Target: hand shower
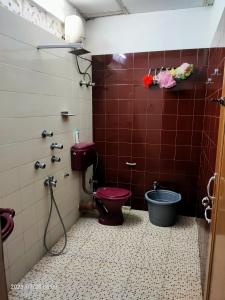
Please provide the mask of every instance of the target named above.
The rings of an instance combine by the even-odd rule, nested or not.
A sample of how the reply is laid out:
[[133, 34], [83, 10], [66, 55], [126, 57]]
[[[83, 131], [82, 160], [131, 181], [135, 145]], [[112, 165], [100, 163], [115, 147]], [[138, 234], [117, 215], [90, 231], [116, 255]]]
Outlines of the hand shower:
[[[53, 256], [56, 256], [61, 255], [66, 247], [67, 243], [67, 233], [62, 218], [60, 214], [59, 209], [55, 200], [54, 196], [53, 187], [56, 187], [57, 182], [58, 181], [54, 179], [54, 176], [49, 176], [45, 179], [44, 184], [44, 185], [50, 189], [51, 201], [49, 214], [47, 222], [44, 233], [44, 246], [47, 252], [48, 253]], [[64, 245], [62, 249], [58, 252], [54, 252], [52, 251], [48, 248], [46, 240], [48, 227], [50, 222], [51, 216], [52, 215], [53, 203], [54, 205], [59, 218], [62, 225], [64, 236]]]

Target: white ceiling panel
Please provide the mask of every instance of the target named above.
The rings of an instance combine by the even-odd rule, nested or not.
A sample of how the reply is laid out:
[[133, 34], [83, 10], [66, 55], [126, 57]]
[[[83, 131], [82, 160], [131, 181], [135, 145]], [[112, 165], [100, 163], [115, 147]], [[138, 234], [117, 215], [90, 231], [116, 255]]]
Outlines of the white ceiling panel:
[[68, 0], [74, 7], [78, 9], [83, 16], [87, 19], [98, 17], [128, 13], [131, 14], [149, 12], [160, 11], [164, 10], [185, 9], [189, 8], [200, 7], [213, 4], [214, 0]]
[[162, 10], [168, 10], [181, 9], [197, 7], [203, 6], [204, 2], [204, 0], [123, 0], [124, 5], [125, 5], [130, 13], [137, 13], [150, 12]]
[[84, 17], [89, 18], [96, 16], [99, 16], [108, 14], [108, 15], [116, 13], [122, 13], [122, 11], [120, 7], [117, 2], [118, 1], [112, 0], [69, 0], [69, 2], [77, 8], [81, 13]]

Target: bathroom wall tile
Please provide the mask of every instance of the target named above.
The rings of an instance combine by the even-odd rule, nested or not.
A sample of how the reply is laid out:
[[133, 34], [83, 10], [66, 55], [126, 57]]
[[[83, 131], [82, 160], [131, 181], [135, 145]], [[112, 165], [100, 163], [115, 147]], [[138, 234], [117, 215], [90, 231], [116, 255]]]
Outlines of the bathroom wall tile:
[[[9, 242], [8, 243], [6, 247], [7, 247], [7, 252], [9, 264], [10, 267], [12, 265], [25, 254], [25, 247], [23, 235], [19, 235], [18, 237], [13, 240]], [[16, 248], [16, 252], [15, 250]]]
[[140, 53], [134, 53], [134, 67], [135, 69], [138, 68], [148, 69], [149, 62], [148, 61], [148, 54], [147, 52], [144, 52]]
[[27, 271], [26, 260], [26, 256], [23, 256], [19, 258], [21, 259], [16, 260], [16, 262], [12, 265], [11, 265], [9, 269], [10, 275], [10, 279], [12, 284], [14, 284], [18, 282], [26, 273]]
[[132, 174], [131, 170], [119, 170], [118, 173], [118, 182], [123, 183], [130, 183], [131, 181], [131, 174]]
[[147, 115], [146, 120], [146, 128], [149, 130], [158, 130], [162, 129], [163, 115]]
[[181, 51], [173, 50], [169, 51], [165, 51], [165, 66], [168, 67], [178, 67], [181, 63]]
[[23, 214], [19, 213], [15, 215], [14, 220], [14, 229], [10, 236], [8, 238], [5, 243], [6, 243], [6, 245], [21, 235], [22, 235], [23, 231], [23, 220], [22, 215]]
[[146, 117], [147, 116], [143, 115], [134, 114], [133, 117], [133, 128], [136, 129], [146, 129]]
[[17, 191], [9, 195], [2, 199], [3, 201], [3, 207], [1, 204], [1, 207], [12, 208], [14, 209], [16, 214], [18, 214], [23, 208], [23, 206], [21, 196], [19, 192]]
[[[118, 97], [116, 98], [121, 99], [131, 99], [133, 98], [134, 88], [133, 84], [127, 84], [123, 85], [119, 84], [118, 86], [113, 86], [113, 89], [117, 89], [118, 91]], [[107, 99], [107, 94], [106, 97]]]
[[162, 140], [162, 131], [160, 130], [147, 130], [146, 135], [146, 143], [160, 145]]
[[131, 144], [120, 142], [117, 149], [118, 149], [120, 157], [121, 156], [131, 156], [132, 146], [132, 144]]
[[159, 143], [159, 144], [163, 143], [162, 144], [170, 145], [174, 145], [176, 141], [176, 136], [177, 132], [174, 130], [162, 130], [161, 133], [161, 143]]
[[134, 129], [132, 133], [132, 142], [135, 143], [145, 143], [146, 141], [146, 130], [144, 129]]
[[159, 68], [165, 65], [165, 57], [164, 59], [165, 52], [163, 51], [159, 51], [155, 52], [149, 52], [149, 67], [154, 68]]
[[99, 141], [105, 141], [106, 137], [106, 130], [104, 128], [98, 129], [96, 128], [95, 132], [94, 133], [94, 140], [98, 142]]
[[150, 101], [149, 99], [147, 109], [147, 114], [154, 115], [154, 114], [159, 115], [163, 113], [163, 107], [164, 109], [163, 100], [161, 99], [151, 99], [150, 97]]
[[136, 165], [134, 169], [134, 170], [139, 171], [145, 171], [146, 167], [146, 158], [135, 157], [135, 161]]
[[1, 194], [3, 196], [9, 195], [9, 194], [14, 192], [19, 189], [19, 180], [18, 169], [16, 168], [11, 170], [10, 170], [0, 174]]
[[122, 69], [133, 68], [133, 53], [128, 53], [130, 54], [123, 54], [127, 57], [125, 58], [124, 58], [118, 54], [113, 54], [105, 55], [105, 69], [108, 70], [106, 69], [118, 70]]
[[192, 138], [193, 132], [191, 131], [187, 131], [179, 130], [181, 131], [177, 131], [176, 140], [176, 145], [190, 145], [192, 142]]
[[178, 108], [178, 115], [193, 115], [194, 106], [193, 104], [193, 100], [187, 100], [183, 99], [179, 101]]
[[152, 88], [148, 90], [149, 96], [150, 99], [154, 99], [155, 100], [159, 99], [163, 99], [163, 89], [158, 89], [158, 87], [157, 86], [153, 86]]
[[130, 129], [124, 129], [120, 128], [119, 133], [118, 131], [119, 141], [129, 143], [131, 143], [132, 135], [132, 133]]
[[193, 116], [184, 116], [178, 115], [177, 124], [177, 128], [180, 130], [192, 130], [193, 118]]
[[162, 145], [161, 147], [160, 158], [163, 159], [172, 159], [170, 160], [174, 159], [175, 153], [175, 145]]
[[135, 157], [145, 157], [145, 152], [146, 146], [144, 145], [147, 145], [142, 143], [138, 144], [134, 144], [133, 142], [132, 147], [132, 156]]
[[124, 115], [120, 114], [118, 118], [118, 124], [116, 123], [118, 126], [117, 128], [126, 129], [130, 129], [132, 126], [132, 115]]
[[97, 57], [97, 55], [93, 57], [92, 61], [92, 65], [93, 69], [98, 70], [104, 70], [105, 66], [105, 56], [103, 55], [98, 55]]
[[119, 110], [118, 113], [121, 114], [125, 114], [125, 113], [129, 115], [131, 115], [132, 114], [134, 109], [132, 100], [122, 100], [118, 101], [118, 105], [117, 103], [119, 109], [117, 110]]
[[103, 100], [95, 100], [95, 104], [93, 108], [93, 114], [105, 114], [106, 110], [106, 102]]
[[178, 103], [180, 103], [176, 100], [164, 100], [163, 109], [163, 114], [165, 114], [176, 115], [178, 111]]
[[133, 83], [136, 84], [143, 84], [143, 81], [144, 75], [148, 74], [149, 68], [148, 70], [148, 66], [147, 63], [145, 68], [142, 68], [134, 69], [133, 74]]
[[152, 144], [146, 144], [146, 154], [149, 159], [149, 157], [154, 158], [159, 158], [160, 156], [161, 148], [161, 144], [156, 145]]
[[38, 226], [37, 224], [33, 224], [35, 225], [31, 226], [28, 230], [24, 231], [23, 237], [24, 235], [24, 241], [25, 251], [27, 251], [39, 240], [38, 235]]
[[[210, 100], [214, 98], [220, 97], [222, 94], [221, 88], [222, 84], [218, 79], [216, 84], [215, 82], [210, 86], [206, 85], [206, 93], [204, 116], [200, 120], [198, 116], [194, 122], [194, 128], [197, 130], [202, 130], [202, 139], [200, 159], [200, 164], [198, 182], [199, 189], [198, 194], [200, 200], [205, 196], [207, 183], [210, 177], [214, 174], [215, 170], [216, 148], [217, 143], [218, 119], [219, 121], [220, 108], [213, 104]], [[212, 48], [208, 50], [209, 55], [208, 60], [208, 64], [207, 77], [210, 77], [214, 70], [224, 64], [224, 53], [223, 48]], [[198, 203], [198, 216], [203, 216], [203, 208], [200, 201]], [[193, 143], [197, 143], [197, 134], [193, 138]], [[204, 249], [201, 253], [200, 257], [204, 260]], [[221, 70], [221, 74], [223, 75], [223, 70]], [[206, 264], [202, 264], [203, 266]]]
[[[99, 134], [99, 123], [105, 129], [105, 119], [109, 120], [108, 125], [114, 133], [110, 132], [106, 142], [102, 139], [101, 148], [103, 152], [107, 143], [119, 143], [118, 152], [120, 156], [117, 170], [119, 175], [118, 184], [123, 182], [121, 178], [126, 178], [127, 188], [129, 185], [126, 167], [124, 162], [139, 160], [138, 165], [132, 170], [137, 171], [145, 171], [144, 187], [148, 187], [155, 180], [160, 180], [182, 192], [184, 200], [181, 209], [183, 213], [197, 214], [193, 199], [198, 195], [192, 195], [188, 192], [190, 180], [184, 176], [197, 176], [200, 162], [201, 132], [204, 127], [208, 137], [212, 139], [215, 134], [217, 123], [211, 118], [218, 113], [217, 107], [210, 102], [205, 102], [206, 88], [205, 81], [207, 77], [207, 72], [213, 72], [214, 66], [208, 71], [209, 63], [215, 55], [222, 57], [221, 51], [212, 50], [210, 55], [209, 49], [188, 49], [186, 50], [153, 52], [133, 54], [133, 67], [131, 55], [127, 65], [113, 61], [113, 55], [108, 57], [108, 65], [105, 65], [105, 75], [107, 80], [103, 86], [93, 93], [93, 106], [105, 89], [105, 101], [112, 99], [119, 99], [118, 108], [119, 117], [110, 119], [110, 113], [117, 110], [117, 103], [113, 108], [113, 102], [109, 102], [109, 108], [103, 120], [96, 115], [94, 129]], [[148, 89], [143, 87], [142, 78], [148, 70], [148, 66], [152, 68], [152, 73], [157, 68], [164, 66], [177, 66], [184, 62], [194, 63], [194, 74], [188, 79], [178, 83], [173, 89], [161, 89], [155, 86]], [[138, 184], [138, 179], [135, 175], [131, 183], [135, 193], [131, 203], [137, 208], [145, 209], [144, 200], [140, 196], [143, 192], [143, 186]], [[204, 149], [208, 156], [214, 153], [212, 149], [206, 148], [211, 144], [207, 138], [207, 144]], [[208, 89], [208, 96], [217, 91], [215, 86]], [[212, 117], [204, 116], [206, 111], [210, 111]], [[116, 182], [116, 171], [112, 179]], [[112, 163], [105, 167], [112, 169]], [[96, 102], [96, 110], [101, 103]], [[100, 160], [104, 161], [100, 154]], [[98, 60], [103, 58], [97, 57]], [[110, 144], [108, 144], [108, 152]]]
[[177, 128], [177, 115], [162, 115], [162, 127], [160, 127], [164, 130], [176, 130]]
[[[42, 239], [49, 209], [49, 196], [43, 185], [44, 176], [51, 174], [55, 175], [58, 180], [57, 190], [64, 186], [64, 192], [57, 193], [61, 198], [66, 195], [64, 207], [59, 201], [63, 214], [63, 218], [67, 226], [74, 222], [78, 212], [79, 188], [79, 176], [71, 176], [75, 188], [65, 182], [64, 177], [60, 180], [63, 174], [70, 171], [70, 161], [69, 148], [73, 143], [72, 128], [81, 128], [81, 140], [92, 139], [92, 124], [91, 116], [92, 112], [91, 89], [82, 88], [76, 84], [81, 79], [74, 65], [74, 57], [60, 51], [51, 50], [42, 52], [36, 51], [37, 37], [40, 42], [46, 40], [53, 43], [58, 42], [55, 38], [44, 30], [27, 22], [23, 19], [8, 13], [1, 9], [1, 43], [0, 50], [1, 54], [0, 63], [1, 74], [6, 74], [2, 77], [0, 96], [1, 100], [0, 125], [1, 123], [0, 160], [0, 196], [6, 205], [15, 209], [16, 213], [14, 220], [15, 225], [14, 230], [6, 242], [6, 246], [15, 243], [8, 254], [10, 281], [15, 283], [19, 280], [26, 270], [32, 266], [43, 254]], [[56, 154], [61, 156], [62, 160], [61, 164], [55, 165], [50, 164], [51, 154], [49, 147], [53, 140], [64, 144], [64, 151], [55, 151]], [[12, 263], [17, 252], [21, 254], [19, 241], [16, 248], [16, 242], [22, 235], [25, 240], [26, 248], [30, 248]], [[34, 172], [34, 161], [43, 159], [47, 164], [46, 169], [41, 172]], [[77, 115], [68, 122], [62, 120], [59, 112], [63, 110], [67, 110]], [[54, 131], [54, 137], [43, 140], [40, 133], [45, 129]], [[59, 230], [53, 230], [51, 238], [53, 240], [59, 237]], [[41, 240], [41, 247], [37, 246], [34, 251], [33, 239]], [[105, 89], [100, 94], [96, 93], [100, 102], [105, 96]], [[43, 220], [37, 233], [34, 227]], [[73, 211], [74, 217], [68, 214], [68, 210]], [[12, 31], [8, 25], [9, 19], [13, 29]], [[86, 66], [81, 62], [82, 70]], [[60, 171], [65, 173], [60, 175]]]
[[194, 115], [204, 115], [205, 107], [205, 101], [204, 99], [200, 99], [195, 101], [194, 110]]
[[[198, 49], [184, 49], [186, 50], [181, 50], [181, 63], [186, 62], [187, 62], [194, 65], [194, 66], [197, 65], [198, 62]], [[206, 53], [200, 53], [199, 55], [203, 55]], [[204, 58], [203, 59], [204, 61]]]
[[144, 99], [148, 100], [149, 98], [149, 90], [145, 88], [144, 89], [142, 85], [136, 85], [138, 84], [134, 85], [133, 90], [133, 95], [134, 99]]
[[208, 66], [209, 53], [209, 49], [205, 48], [207, 49], [198, 49], [198, 66]]

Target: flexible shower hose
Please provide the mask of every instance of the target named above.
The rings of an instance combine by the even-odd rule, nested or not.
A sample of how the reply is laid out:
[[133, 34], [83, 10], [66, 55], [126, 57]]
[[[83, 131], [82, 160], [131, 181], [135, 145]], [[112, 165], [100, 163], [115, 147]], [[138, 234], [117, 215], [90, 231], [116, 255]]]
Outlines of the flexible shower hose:
[[[61, 255], [66, 247], [67, 243], [67, 235], [65, 227], [56, 202], [54, 197], [53, 188], [51, 184], [49, 184], [49, 186], [51, 197], [51, 201], [49, 214], [47, 223], [45, 228], [44, 235], [44, 246], [47, 252], [48, 253], [53, 256], [56, 256]], [[51, 217], [52, 213], [53, 205], [54, 204], [62, 226], [64, 234], [64, 245], [62, 249], [58, 252], [54, 252], [49, 249], [46, 242], [47, 232]]]

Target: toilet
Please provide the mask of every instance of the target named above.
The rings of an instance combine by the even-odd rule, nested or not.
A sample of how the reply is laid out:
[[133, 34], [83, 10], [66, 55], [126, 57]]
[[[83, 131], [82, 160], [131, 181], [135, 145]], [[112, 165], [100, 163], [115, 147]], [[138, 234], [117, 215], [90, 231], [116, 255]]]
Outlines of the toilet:
[[[125, 203], [131, 196], [132, 192], [124, 188], [114, 187], [99, 187], [93, 194], [95, 201], [99, 214], [99, 218], [98, 220], [100, 224], [114, 226], [118, 225], [122, 225], [124, 220], [122, 211], [122, 207]], [[94, 143], [79, 143], [71, 147], [71, 166], [72, 170], [77, 171], [82, 171], [83, 173], [82, 178], [85, 178], [84, 174], [89, 166], [93, 165], [95, 163], [97, 155]]]
[[100, 214], [99, 219], [99, 223], [103, 224], [104, 225], [122, 225], [124, 220], [123, 217], [122, 211], [122, 207], [125, 203], [131, 196], [131, 191], [130, 191], [126, 189], [114, 187], [100, 187], [102, 188], [98, 188], [96, 192], [95, 191], [94, 196], [96, 199], [96, 206]]

